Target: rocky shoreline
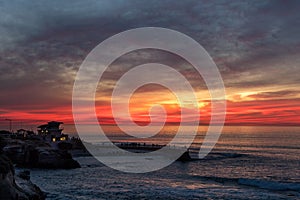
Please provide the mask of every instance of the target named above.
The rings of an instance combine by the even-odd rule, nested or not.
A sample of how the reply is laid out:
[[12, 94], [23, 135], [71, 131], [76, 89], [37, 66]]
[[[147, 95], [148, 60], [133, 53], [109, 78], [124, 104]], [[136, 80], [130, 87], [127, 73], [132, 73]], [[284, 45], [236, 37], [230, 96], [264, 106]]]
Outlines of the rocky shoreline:
[[44, 200], [46, 196], [44, 192], [37, 186], [30, 181], [30, 175], [29, 171], [23, 171], [20, 173], [16, 175], [15, 172], [13, 164], [8, 157], [1, 153], [0, 156], [0, 199], [11, 200]]
[[72, 144], [66, 142], [62, 142], [55, 148], [48, 143], [42, 140], [32, 139], [33, 138], [20, 139], [6, 138], [2, 140], [4, 140], [5, 144], [3, 148], [3, 152], [16, 166], [20, 167], [31, 168], [64, 169], [69, 169], [80, 168], [80, 164], [72, 158], [72, 155], [67, 151], [72, 148]]
[[[28, 169], [32, 168], [53, 169], [67, 169], [80, 168], [80, 164], [72, 158], [72, 156], [68, 151], [72, 146], [72, 144], [65, 142], [57, 143], [56, 147], [47, 142], [40, 139], [35, 136], [31, 137], [24, 137], [16, 138], [10, 133], [0, 135], [0, 199], [7, 200], [44, 200], [46, 197], [45, 193], [36, 185], [30, 181], [30, 172]], [[14, 166], [21, 168], [27, 168], [17, 173], [15, 172]]]

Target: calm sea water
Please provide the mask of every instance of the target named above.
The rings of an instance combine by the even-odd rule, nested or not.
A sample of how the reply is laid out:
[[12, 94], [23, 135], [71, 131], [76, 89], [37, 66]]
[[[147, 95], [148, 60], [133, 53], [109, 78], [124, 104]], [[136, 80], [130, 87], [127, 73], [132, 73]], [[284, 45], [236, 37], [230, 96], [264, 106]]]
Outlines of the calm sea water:
[[[225, 126], [222, 134], [212, 153], [202, 160], [187, 162], [181, 162], [177, 161], [165, 168], [158, 171], [142, 174], [129, 174], [110, 169], [91, 157], [76, 157], [83, 168], [71, 170], [43, 170], [35, 169], [31, 171], [32, 181], [48, 193], [47, 199], [51, 200], [58, 199], [145, 199], [300, 199], [300, 127], [275, 127]], [[133, 139], [122, 134], [118, 128], [108, 125], [105, 129], [111, 140], [119, 141], [133, 141], [166, 144], [170, 141], [176, 132], [177, 127], [171, 126], [165, 127], [157, 137], [142, 139]], [[200, 145], [208, 127], [203, 126], [198, 129], [198, 135], [194, 142]], [[98, 136], [87, 129], [87, 133], [94, 144], [103, 142]], [[76, 135], [74, 127], [65, 125], [65, 132]], [[177, 143], [179, 146], [184, 144], [184, 136], [181, 143]]]

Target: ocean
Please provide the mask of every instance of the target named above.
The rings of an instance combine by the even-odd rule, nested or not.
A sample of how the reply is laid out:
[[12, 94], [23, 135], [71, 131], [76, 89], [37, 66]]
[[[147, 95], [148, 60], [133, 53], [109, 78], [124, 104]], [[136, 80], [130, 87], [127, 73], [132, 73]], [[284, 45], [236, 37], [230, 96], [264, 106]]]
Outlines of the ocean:
[[[205, 159], [187, 162], [176, 161], [167, 167], [157, 171], [140, 174], [125, 173], [109, 168], [92, 157], [74, 157], [83, 166], [79, 169], [65, 170], [31, 169], [31, 180], [47, 193], [47, 200], [81, 200], [104, 199], [227, 199], [300, 199], [300, 127], [264, 126], [225, 126], [217, 144], [211, 153]], [[157, 137], [133, 139], [122, 134], [119, 129], [113, 126], [106, 126], [107, 133], [112, 141], [131, 141], [162, 144], [167, 144], [173, 137], [177, 130], [176, 126], [166, 126]], [[193, 145], [200, 145], [208, 127], [200, 126], [198, 130], [198, 134]], [[76, 136], [76, 131], [73, 125], [65, 125], [65, 133]], [[103, 142], [97, 139], [97, 134], [86, 132], [95, 144]], [[182, 138], [183, 143], [177, 143], [178, 147], [184, 144], [184, 138]]]

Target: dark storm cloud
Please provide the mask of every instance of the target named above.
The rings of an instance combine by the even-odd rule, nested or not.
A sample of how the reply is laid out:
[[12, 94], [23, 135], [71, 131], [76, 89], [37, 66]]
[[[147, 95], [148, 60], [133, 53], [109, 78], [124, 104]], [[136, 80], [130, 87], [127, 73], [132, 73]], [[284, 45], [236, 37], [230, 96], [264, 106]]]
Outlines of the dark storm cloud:
[[[181, 2], [167, 1], [83, 1], [20, 1], [16, 3], [3, 3], [2, 22], [3, 32], [2, 43], [19, 40], [30, 42], [48, 41], [50, 43], [74, 44], [78, 48], [89, 50], [104, 39], [111, 35], [130, 28], [145, 26], [159, 26], [176, 29], [191, 36], [202, 44], [217, 61], [221, 61], [220, 65], [224, 65], [234, 71], [245, 67], [240, 65], [241, 60], [252, 58], [263, 54], [273, 56], [278, 52], [284, 51], [289, 45], [298, 43], [299, 24], [298, 3], [293, 1], [286, 2], [276, 1], [267, 2], [255, 1], [233, 2], [222, 1], [214, 2], [188, 1]], [[280, 47], [283, 45], [283, 50], [279, 48], [274, 51], [274, 47]]]
[[[117, 81], [128, 71], [136, 66], [149, 63], [158, 63], [163, 64], [167, 66], [170, 66], [185, 76], [187, 80], [189, 80], [192, 85], [194, 89], [206, 89], [205, 83], [203, 81], [201, 77], [189, 62], [175, 54], [166, 51], [154, 49], [145, 49], [141, 50], [138, 50], [130, 52], [120, 57], [113, 62], [102, 76], [101, 80], [101, 84], [99, 86], [97, 91], [102, 92], [100, 95], [106, 94], [111, 95], [113, 89], [114, 89], [116, 81]], [[150, 92], [151, 88], [147, 87], [140, 90], [142, 92]], [[161, 87], [153, 87], [153, 90], [157, 91], [165, 88]], [[147, 74], [143, 75], [147, 77]]]
[[[86, 55], [100, 42], [112, 35], [131, 28], [147, 26], [156, 26], [174, 29], [182, 32], [190, 36], [204, 46], [216, 62], [224, 78], [226, 86], [236, 88], [264, 86], [279, 84], [285, 85], [294, 84], [299, 80], [299, 65], [300, 35], [299, 1], [185, 1], [111, 1], [107, 0], [101, 1], [92, 0], [84, 1], [12, 1], [0, 2], [0, 72], [1, 106], [28, 103], [49, 102], [62, 103], [70, 98], [75, 74]], [[131, 56], [118, 65], [126, 67], [126, 63], [134, 63], [135, 56]], [[108, 73], [112, 79], [117, 77], [117, 71], [112, 71]], [[192, 72], [182, 69], [183, 74], [193, 76]]]
[[263, 92], [256, 94], [246, 96], [249, 97], [257, 99], [268, 99], [283, 98], [285, 99], [292, 96], [293, 97], [295, 95], [299, 95], [300, 93], [300, 91], [288, 90], [282, 90], [284, 91], [268, 92]]

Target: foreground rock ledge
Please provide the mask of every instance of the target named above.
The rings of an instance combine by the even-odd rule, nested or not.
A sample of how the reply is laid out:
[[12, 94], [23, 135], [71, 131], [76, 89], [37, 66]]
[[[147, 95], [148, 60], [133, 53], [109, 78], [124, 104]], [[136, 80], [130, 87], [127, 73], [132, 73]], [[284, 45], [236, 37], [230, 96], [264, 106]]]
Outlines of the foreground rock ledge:
[[[27, 140], [11, 139], [6, 139], [6, 143], [7, 143], [4, 147], [3, 151], [6, 156], [15, 164], [19, 167], [32, 168], [37, 168], [60, 169], [69, 169], [80, 168], [80, 164], [75, 160], [73, 159], [71, 154], [67, 150], [58, 148], [54, 148], [46, 142], [42, 141]], [[61, 143], [61, 147], [65, 143]], [[68, 144], [71, 146], [72, 148], [72, 144]]]
[[44, 200], [45, 198], [45, 194], [41, 191], [42, 190], [30, 181], [30, 176], [29, 172], [23, 172], [18, 175], [15, 175], [15, 171], [13, 165], [9, 159], [4, 155], [0, 153], [0, 199], [7, 200]]

